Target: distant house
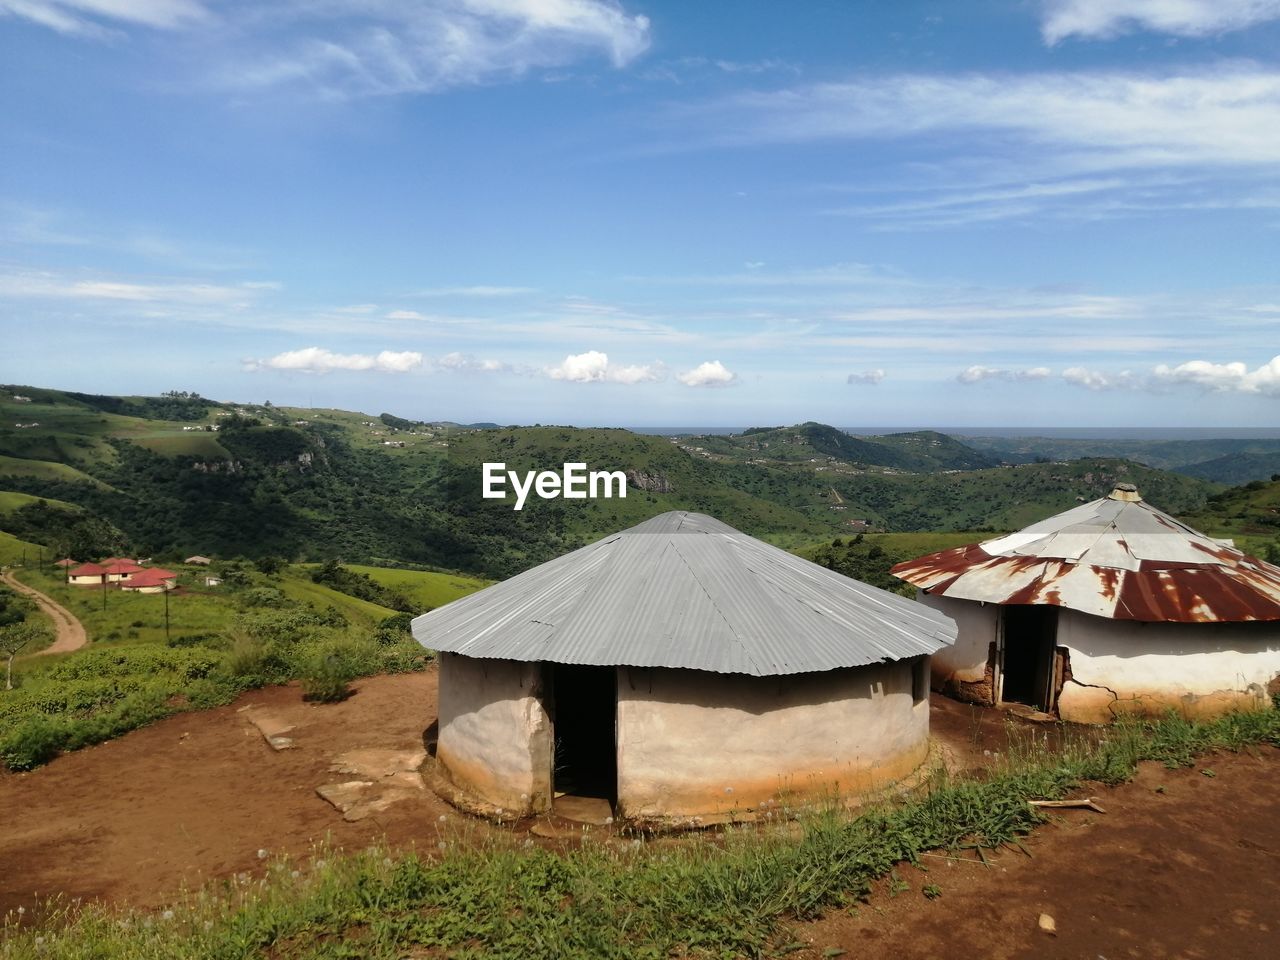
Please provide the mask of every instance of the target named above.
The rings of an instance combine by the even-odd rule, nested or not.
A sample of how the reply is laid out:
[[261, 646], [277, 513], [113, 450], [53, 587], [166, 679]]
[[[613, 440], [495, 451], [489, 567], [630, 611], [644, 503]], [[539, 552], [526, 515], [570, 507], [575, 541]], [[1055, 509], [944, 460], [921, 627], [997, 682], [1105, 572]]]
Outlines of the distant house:
[[202, 565], [206, 566], [211, 564], [212, 560], [207, 557], [199, 555], [195, 555], [185, 559], [184, 563], [190, 565]]
[[1006, 536], [921, 557], [895, 566], [891, 572], [919, 588], [921, 602], [953, 618], [958, 625], [958, 641], [932, 658], [932, 684], [957, 698], [982, 703], [1021, 703], [1075, 722], [1102, 722], [1127, 713], [1158, 716], [1171, 709], [1193, 717], [1269, 707], [1280, 686], [1280, 569], [1198, 532], [1146, 503], [1132, 484], [1121, 483], [1107, 497], [1081, 505]]
[[220, 586], [223, 582], [222, 578], [212, 575], [207, 575], [202, 580], [203, 586], [212, 588]]
[[28, 403], [32, 403], [32, 398], [27, 396], [20, 395], [14, 394], [11, 399], [15, 402]]
[[93, 586], [100, 586], [106, 582], [107, 572], [105, 567], [96, 563], [88, 562], [68, 571], [68, 582], [74, 585]]
[[76, 566], [77, 562], [70, 558], [65, 558], [55, 561], [54, 565], [61, 568], [70, 568]]
[[177, 573], [159, 568], [145, 568], [133, 573], [120, 584], [121, 590], [142, 593], [160, 593], [176, 588]]
[[121, 582], [131, 575], [144, 569], [137, 561], [127, 558], [116, 558], [112, 557], [101, 562], [108, 582], [115, 583]]

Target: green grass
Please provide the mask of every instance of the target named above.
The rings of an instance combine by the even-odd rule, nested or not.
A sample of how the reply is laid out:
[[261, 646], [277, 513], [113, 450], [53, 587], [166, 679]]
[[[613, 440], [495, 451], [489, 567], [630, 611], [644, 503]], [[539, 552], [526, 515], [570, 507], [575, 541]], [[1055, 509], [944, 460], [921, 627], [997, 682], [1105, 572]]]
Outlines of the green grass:
[[[1197, 723], [1178, 718], [1118, 725], [1103, 739], [1075, 740], [1053, 754], [1026, 737], [1009, 750], [1004, 765], [982, 780], [936, 777], [908, 800], [881, 805], [857, 816], [832, 811], [802, 817], [799, 833], [750, 828], [729, 830], [718, 843], [698, 837], [652, 844], [590, 842], [562, 852], [524, 845], [516, 834], [477, 837], [465, 825], [434, 859], [415, 852], [397, 857], [378, 847], [347, 858], [323, 851], [306, 863], [273, 862], [254, 879], [245, 875], [181, 898], [163, 912], [128, 911], [104, 906], [55, 905], [35, 927], [6, 926], [3, 945], [9, 958], [216, 958], [222, 960], [364, 957], [380, 960], [410, 956], [573, 960], [577, 958], [756, 957], [789, 951], [788, 924], [858, 903], [878, 880], [930, 850], [983, 850], [1016, 843], [1045, 819], [1026, 800], [1060, 798], [1089, 780], [1112, 785], [1130, 778], [1141, 759], [1183, 766], [1208, 751], [1280, 742], [1280, 711], [1264, 711]], [[946, 879], [939, 877], [925, 896], [945, 894]]]
[[390, 587], [413, 601], [421, 612], [437, 608], [489, 585], [490, 581], [464, 575], [388, 568], [353, 564], [349, 564], [349, 569], [367, 575], [384, 586]]
[[[67, 584], [60, 572], [33, 569], [29, 566], [17, 574], [21, 581], [45, 593], [72, 612], [84, 624], [90, 643], [112, 643], [120, 641], [160, 644], [165, 642], [165, 596], [161, 594], [143, 594], [107, 588], [105, 610], [102, 589]], [[180, 581], [188, 589], [169, 595], [170, 636], [216, 633], [228, 629], [238, 612], [234, 598], [222, 588], [207, 589], [196, 585], [197, 578], [208, 572], [203, 568], [188, 568], [179, 565], [164, 567], [181, 573]]]
[[27, 562], [35, 562], [40, 555], [42, 551], [51, 556], [50, 551], [41, 545], [22, 540], [0, 530], [0, 565], [11, 566], [23, 563], [24, 554]]
[[30, 477], [49, 480], [86, 483], [109, 489], [107, 485], [70, 465], [63, 463], [34, 459], [24, 459], [0, 454], [0, 476]]
[[203, 432], [165, 432], [139, 437], [134, 442], [143, 447], [163, 456], [187, 456], [196, 457], [206, 460], [221, 460], [230, 459], [230, 454], [218, 441], [216, 434]]
[[303, 567], [302, 573], [286, 575], [281, 581], [279, 589], [288, 597], [320, 609], [331, 607], [337, 610], [351, 622], [369, 627], [396, 614], [395, 610], [339, 592], [323, 585], [312, 582]]
[[80, 510], [81, 508], [74, 504], [51, 498], [42, 498], [24, 493], [4, 491], [0, 491], [0, 515], [10, 513], [32, 503], [35, 503], [43, 499], [52, 506], [68, 510]]

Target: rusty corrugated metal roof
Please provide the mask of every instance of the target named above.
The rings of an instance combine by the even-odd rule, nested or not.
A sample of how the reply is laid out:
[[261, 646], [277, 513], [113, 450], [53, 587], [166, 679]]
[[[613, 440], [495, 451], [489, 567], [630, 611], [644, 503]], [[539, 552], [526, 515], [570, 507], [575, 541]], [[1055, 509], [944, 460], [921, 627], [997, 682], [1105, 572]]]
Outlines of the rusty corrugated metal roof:
[[684, 668], [761, 676], [823, 671], [933, 653], [955, 640], [955, 625], [949, 618], [910, 600], [843, 576], [746, 535], [713, 518], [694, 513], [670, 511], [414, 619], [413, 634], [425, 647], [477, 657], [578, 664]]
[[1130, 485], [1121, 485], [1111, 496], [1072, 509], [1004, 537], [928, 555], [896, 565], [891, 572], [931, 594], [999, 604], [1051, 604], [1109, 618], [1154, 622], [1223, 622], [1280, 620], [1280, 569], [1195, 530], [1144, 502]]

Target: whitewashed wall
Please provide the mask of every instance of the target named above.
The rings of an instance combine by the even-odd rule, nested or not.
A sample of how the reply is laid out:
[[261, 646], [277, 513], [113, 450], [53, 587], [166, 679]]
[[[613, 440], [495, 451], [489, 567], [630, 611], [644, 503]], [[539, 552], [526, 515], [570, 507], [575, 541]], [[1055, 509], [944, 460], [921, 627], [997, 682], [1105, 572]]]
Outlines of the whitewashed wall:
[[906, 662], [784, 677], [761, 678], [687, 670], [620, 668], [617, 725], [619, 814], [629, 818], [720, 818], [828, 796], [863, 793], [906, 777], [922, 763], [928, 752], [928, 701], [913, 703], [912, 662]]
[[440, 656], [439, 703], [439, 730], [436, 759], [453, 783], [478, 799], [518, 816], [546, 811], [551, 803], [551, 723], [542, 703], [541, 664], [501, 660], [477, 659], [446, 653]]

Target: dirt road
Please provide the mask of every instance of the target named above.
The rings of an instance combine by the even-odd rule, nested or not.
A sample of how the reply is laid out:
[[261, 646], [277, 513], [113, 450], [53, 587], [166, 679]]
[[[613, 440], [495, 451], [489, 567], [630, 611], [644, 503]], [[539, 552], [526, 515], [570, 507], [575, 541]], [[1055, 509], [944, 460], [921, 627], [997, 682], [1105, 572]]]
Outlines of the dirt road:
[[87, 642], [87, 636], [83, 625], [71, 612], [43, 593], [17, 580], [12, 571], [7, 570], [0, 574], [0, 579], [10, 588], [32, 599], [44, 613], [48, 615], [55, 625], [56, 635], [54, 643], [48, 647], [38, 651], [36, 655], [52, 654], [72, 651], [84, 646]]

